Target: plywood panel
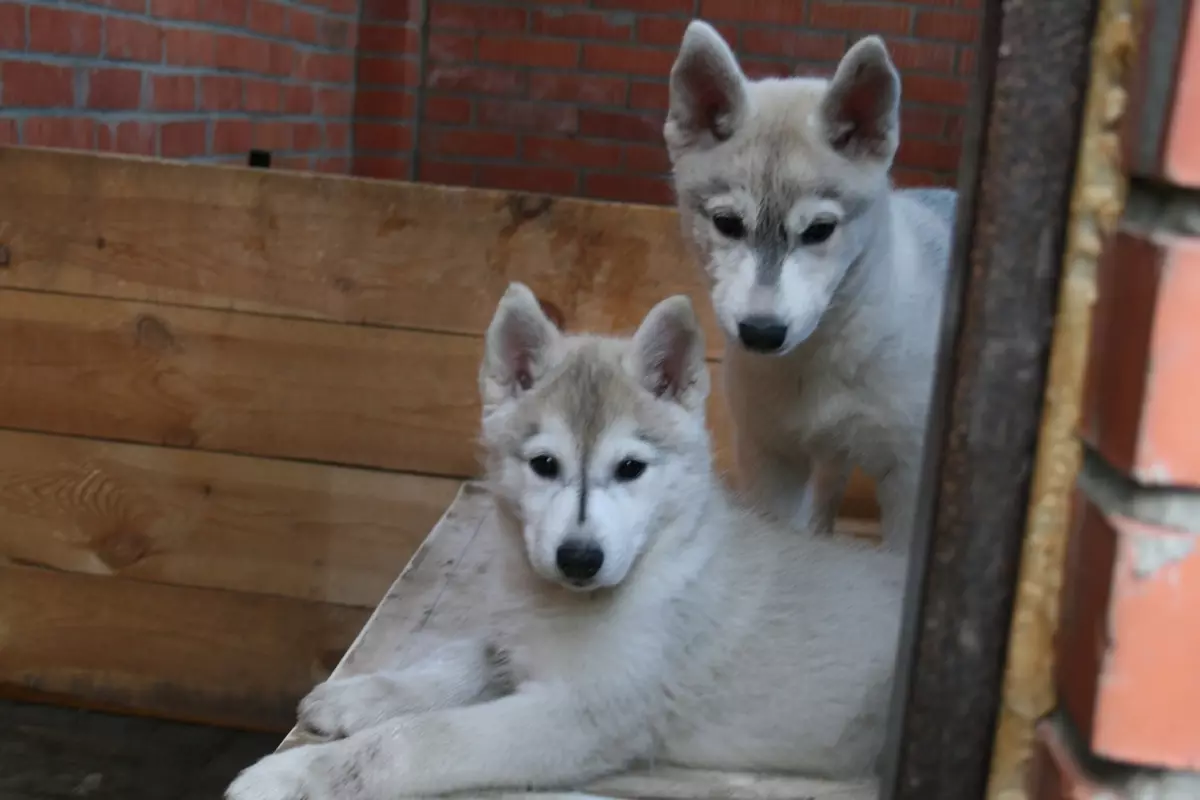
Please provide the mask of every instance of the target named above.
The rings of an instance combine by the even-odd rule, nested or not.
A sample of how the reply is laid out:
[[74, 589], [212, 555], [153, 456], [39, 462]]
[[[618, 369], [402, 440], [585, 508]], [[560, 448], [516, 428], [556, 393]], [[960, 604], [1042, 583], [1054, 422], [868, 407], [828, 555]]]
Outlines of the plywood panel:
[[701, 272], [682, 245], [677, 216], [672, 209], [561, 198], [531, 197], [495, 191], [174, 163], [77, 153], [0, 147], [0, 242], [10, 247], [10, 267], [0, 271], [0, 286], [162, 301], [459, 333], [482, 333], [508, 281], [522, 280], [562, 312], [571, 329], [605, 331], [632, 329], [653, 304], [671, 294], [687, 293], [697, 301], [715, 355], [720, 349]]
[[112, 576], [179, 585], [237, 590], [373, 608], [454, 497], [459, 483], [453, 480], [0, 430], [0, 560], [64, 571]]
[[0, 568], [0, 694], [20, 698], [33, 698], [231, 726], [286, 731], [294, 721], [295, 703], [316, 683], [325, 678], [355, 637], [369, 614], [368, 610], [261, 595], [171, 586], [10, 566]]

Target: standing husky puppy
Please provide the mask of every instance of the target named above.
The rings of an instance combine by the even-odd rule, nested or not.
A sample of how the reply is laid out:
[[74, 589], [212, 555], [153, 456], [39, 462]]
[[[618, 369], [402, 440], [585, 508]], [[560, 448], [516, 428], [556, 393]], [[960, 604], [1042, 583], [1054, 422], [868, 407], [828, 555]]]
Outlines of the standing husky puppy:
[[673, 297], [653, 308], [632, 340], [561, 335], [526, 287], [515, 283], [504, 296], [488, 332], [481, 379], [487, 478], [513, 558], [505, 567], [521, 610], [500, 611], [484, 634], [445, 646], [429, 663], [320, 685], [300, 704], [301, 721], [311, 729], [346, 738], [272, 754], [240, 775], [225, 795], [232, 800], [374, 800], [491, 788], [570, 786], [650, 760], [697, 767], [793, 770], [828, 776], [869, 776], [881, 748], [898, 625], [904, 559], [843, 539], [793, 536], [731, 504], [714, 474], [704, 416], [707, 383], [702, 336], [688, 299]]
[[725, 387], [735, 421], [739, 465], [754, 497], [767, 509], [796, 527], [829, 531], [853, 466], [861, 466], [877, 483], [886, 542], [905, 551], [916, 498], [927, 411], [930, 400], [955, 197], [953, 190], [892, 191], [888, 174], [898, 144], [900, 81], [880, 38], [863, 38], [846, 53], [832, 80], [801, 78], [748, 81], [719, 33], [696, 20], [688, 28], [670, 78], [670, 108], [665, 130], [685, 236], [697, 250], [709, 277], [717, 319], [726, 335]]

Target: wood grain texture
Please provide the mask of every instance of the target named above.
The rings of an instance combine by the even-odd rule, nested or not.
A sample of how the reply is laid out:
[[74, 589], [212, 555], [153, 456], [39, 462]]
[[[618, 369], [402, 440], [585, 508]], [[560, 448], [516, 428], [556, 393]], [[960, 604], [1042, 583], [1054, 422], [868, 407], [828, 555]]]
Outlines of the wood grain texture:
[[523, 196], [505, 192], [225, 167], [203, 166], [34, 149], [0, 148], [0, 241], [11, 250], [11, 265], [0, 273], [0, 286], [167, 302], [477, 335], [484, 331], [508, 282], [522, 280], [561, 312], [570, 330], [631, 331], [650, 307], [670, 294], [691, 295], [705, 323], [712, 354], [719, 354], [722, 342], [713, 322], [703, 275], [683, 246], [677, 214], [671, 209], [573, 199]]
[[354, 638], [370, 613], [363, 609], [261, 595], [163, 585], [13, 566], [0, 567], [0, 694], [17, 699], [34, 699], [252, 729], [287, 731], [294, 721], [295, 703], [314, 685], [325, 678]]
[[113, 576], [168, 584], [252, 592], [373, 608], [453, 499], [459, 481], [0, 430], [0, 560], [85, 574]]

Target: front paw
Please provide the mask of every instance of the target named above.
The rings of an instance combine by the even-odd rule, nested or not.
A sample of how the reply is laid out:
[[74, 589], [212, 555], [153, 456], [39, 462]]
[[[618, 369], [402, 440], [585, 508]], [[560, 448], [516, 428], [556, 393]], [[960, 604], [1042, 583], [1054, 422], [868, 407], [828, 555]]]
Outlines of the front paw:
[[340, 786], [317, 749], [325, 745], [311, 745], [291, 749], [268, 756], [241, 772], [225, 792], [225, 800], [353, 800], [352, 787]]
[[343, 738], [357, 732], [377, 725], [403, 712], [397, 694], [398, 688], [394, 682], [377, 675], [365, 675], [345, 679], [328, 681], [317, 686], [301, 701], [298, 711], [299, 722], [303, 727], [322, 736]]

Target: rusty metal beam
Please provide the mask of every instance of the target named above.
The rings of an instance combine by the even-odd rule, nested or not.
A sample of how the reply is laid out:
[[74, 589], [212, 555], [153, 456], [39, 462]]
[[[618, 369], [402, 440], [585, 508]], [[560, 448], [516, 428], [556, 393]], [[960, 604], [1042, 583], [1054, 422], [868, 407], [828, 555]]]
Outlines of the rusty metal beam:
[[1090, 59], [1090, 45], [1098, 0], [988, 0], [962, 171], [952, 279], [946, 295], [939, 369], [928, 436], [923, 499], [918, 514], [893, 705], [891, 747], [881, 794], [883, 800], [979, 800], [985, 794], [1002, 689], [1007, 645], [1040, 422]]

